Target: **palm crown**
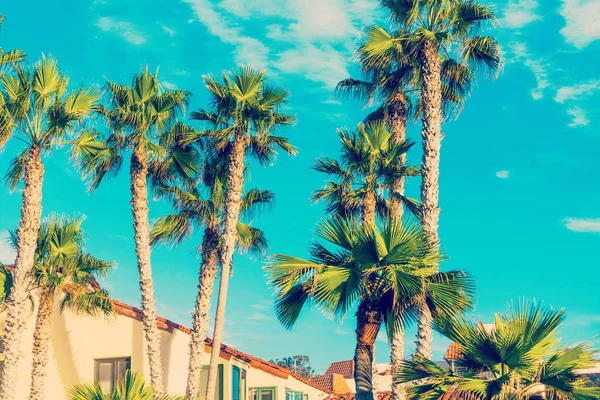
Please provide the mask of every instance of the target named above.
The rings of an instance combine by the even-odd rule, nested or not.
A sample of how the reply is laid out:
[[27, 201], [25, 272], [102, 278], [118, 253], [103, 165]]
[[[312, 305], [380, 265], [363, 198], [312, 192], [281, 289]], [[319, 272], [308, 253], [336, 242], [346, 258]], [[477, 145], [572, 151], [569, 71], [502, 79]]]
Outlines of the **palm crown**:
[[[75, 312], [95, 315], [100, 312], [109, 315], [113, 313], [113, 305], [108, 292], [104, 289], [96, 288], [95, 279], [107, 275], [114, 264], [96, 258], [84, 251], [85, 236], [82, 227], [84, 217], [76, 217], [70, 218], [63, 215], [51, 214], [43, 222], [38, 236], [33, 270], [31, 279], [33, 288], [41, 289], [52, 295], [57, 294], [68, 287], [62, 300], [61, 309], [69, 309]], [[16, 250], [17, 242], [17, 233], [11, 232], [11, 244]], [[10, 278], [4, 278], [5, 282], [11, 282]]]
[[[43, 56], [30, 73], [22, 65], [15, 66], [15, 75], [0, 74], [0, 148], [3, 148], [9, 139], [14, 136], [25, 144], [25, 148], [12, 162], [7, 177], [8, 184], [14, 189], [23, 176], [29, 152], [34, 150], [41, 153], [49, 151], [52, 147], [70, 143], [62, 141], [66, 135], [72, 132], [84, 118], [97, 109], [101, 93], [96, 87], [80, 88], [72, 91], [68, 90], [69, 79], [59, 70], [56, 59]], [[82, 144], [81, 149], [87, 148]]]
[[[195, 187], [183, 189], [180, 182], [161, 187], [157, 192], [171, 201], [175, 214], [170, 214], [159, 218], [154, 224], [151, 234], [151, 241], [174, 242], [178, 243], [193, 234], [198, 227], [205, 226], [213, 230], [219, 229], [224, 221], [227, 184], [227, 171], [226, 158], [222, 152], [215, 151], [207, 154], [203, 164], [202, 175]], [[260, 254], [264, 254], [267, 250], [268, 243], [262, 231], [242, 221], [238, 221], [237, 232], [237, 246], [239, 251]], [[274, 195], [271, 191], [254, 188], [242, 195], [241, 218], [248, 217], [274, 204]]]
[[396, 379], [400, 382], [421, 382], [409, 389], [412, 399], [437, 399], [449, 394], [454, 397], [485, 400], [516, 399], [596, 399], [600, 394], [600, 388], [585, 387], [585, 379], [575, 373], [577, 369], [590, 368], [595, 364], [594, 358], [597, 354], [590, 342], [584, 342], [569, 348], [559, 346], [558, 331], [565, 318], [564, 312], [551, 309], [535, 303], [521, 302], [506, 313], [496, 315], [493, 325], [487, 326], [460, 318], [446, 319], [437, 323], [437, 330], [460, 346], [460, 357], [455, 361], [458, 368], [447, 370], [422, 357], [417, 357], [411, 361], [406, 361]]
[[196, 155], [177, 145], [176, 140], [184, 134], [195, 132], [192, 128], [178, 121], [179, 116], [184, 112], [189, 100], [190, 93], [182, 90], [163, 90], [156, 72], [151, 74], [147, 68], [134, 77], [130, 86], [122, 85], [108, 81], [106, 85], [110, 100], [108, 106], [99, 107], [98, 112], [106, 118], [110, 132], [105, 138], [96, 131], [86, 132], [79, 142], [77, 153], [83, 172], [87, 177], [91, 188], [95, 190], [104, 178], [116, 175], [122, 165], [124, 152], [133, 150], [137, 160], [150, 168], [153, 178], [166, 178], [173, 169], [189, 176], [198, 171], [194, 167]]
[[[296, 322], [302, 309], [308, 302], [312, 302], [328, 316], [343, 318], [359, 301], [374, 304], [383, 317], [390, 335], [402, 323], [409, 321], [413, 316], [414, 298], [425, 290], [428, 300], [439, 315], [449, 315], [468, 308], [472, 298], [472, 282], [466, 274], [460, 271], [436, 272], [434, 267], [441, 259], [441, 255], [432, 250], [432, 245], [417, 226], [407, 221], [386, 224], [381, 228], [361, 227], [356, 220], [335, 217], [319, 224], [316, 234], [328, 244], [312, 243], [310, 249], [311, 259], [304, 259], [283, 255], [275, 255], [267, 271], [277, 296], [275, 307], [277, 317], [284, 327], [291, 328]], [[334, 246], [336, 250], [329, 250], [327, 246]]]
[[[382, 121], [373, 121], [366, 124], [359, 124], [356, 132], [345, 129], [338, 130], [341, 144], [341, 151], [340, 160], [324, 157], [317, 159], [313, 169], [326, 174], [334, 179], [326, 182], [324, 188], [315, 192], [312, 198], [316, 201], [324, 201], [327, 206], [326, 211], [330, 214], [345, 216], [357, 216], [371, 195], [377, 211], [381, 216], [387, 216], [389, 212], [387, 202], [383, 196], [383, 191], [395, 180], [405, 176], [415, 176], [419, 174], [418, 168], [408, 167], [402, 163], [397, 162], [414, 144], [409, 141], [396, 144], [391, 141], [391, 133]], [[400, 195], [402, 201], [413, 213], [417, 214], [418, 204], [415, 200]]]
[[296, 155], [296, 148], [284, 137], [275, 135], [274, 131], [278, 128], [295, 124], [295, 117], [281, 112], [281, 108], [286, 103], [289, 93], [282, 87], [268, 85], [265, 81], [265, 73], [244, 66], [239, 71], [229, 74], [223, 72], [221, 84], [215, 77], [208, 75], [204, 77], [205, 84], [210, 93], [210, 107], [206, 109], [201, 109], [192, 113], [192, 119], [208, 122], [208, 129], [200, 134], [191, 133], [187, 135], [183, 135], [185, 144], [196, 142], [209, 135], [214, 142], [217, 149], [224, 149], [236, 134], [244, 136], [244, 148], [262, 164], [269, 164], [273, 162], [278, 148], [292, 155]]

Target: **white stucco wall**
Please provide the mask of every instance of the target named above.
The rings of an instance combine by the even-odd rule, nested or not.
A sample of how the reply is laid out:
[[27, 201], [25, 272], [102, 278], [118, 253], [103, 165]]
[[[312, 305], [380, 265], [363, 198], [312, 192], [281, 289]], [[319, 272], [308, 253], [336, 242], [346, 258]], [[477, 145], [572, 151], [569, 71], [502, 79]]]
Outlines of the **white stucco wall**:
[[[49, 348], [49, 359], [45, 391], [47, 400], [69, 400], [68, 391], [74, 385], [81, 382], [94, 383], [94, 359], [131, 357], [131, 369], [149, 379], [149, 368], [145, 350], [145, 343], [141, 321], [119, 314], [109, 319], [73, 315], [68, 312], [61, 316], [55, 311], [51, 326], [51, 342]], [[184, 395], [187, 376], [189, 334], [176, 329], [171, 333], [161, 329], [162, 343], [162, 358], [165, 387], [170, 394]], [[256, 387], [277, 387], [277, 399], [285, 399], [285, 387], [309, 394], [309, 399], [317, 400], [326, 397], [326, 394], [292, 377], [282, 378], [251, 367], [248, 363], [234, 358], [229, 360], [220, 358], [224, 373], [224, 400], [231, 400], [231, 368], [234, 364], [247, 371], [247, 388]], [[31, 352], [35, 311], [30, 317], [23, 335], [21, 358], [19, 369], [16, 400], [26, 400], [28, 396], [31, 370]], [[205, 352], [203, 364], [208, 365], [210, 354]], [[0, 326], [5, 321], [0, 316]], [[246, 400], [251, 400], [248, 394]]]

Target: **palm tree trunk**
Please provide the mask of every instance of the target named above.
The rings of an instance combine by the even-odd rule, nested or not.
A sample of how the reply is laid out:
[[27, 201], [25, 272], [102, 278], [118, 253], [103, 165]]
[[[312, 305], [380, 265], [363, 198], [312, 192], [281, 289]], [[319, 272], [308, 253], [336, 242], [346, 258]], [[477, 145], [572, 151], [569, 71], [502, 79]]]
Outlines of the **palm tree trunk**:
[[367, 302], [361, 302], [356, 315], [357, 319], [356, 339], [357, 341], [354, 359], [354, 376], [356, 387], [356, 400], [374, 400], [373, 386], [374, 344], [382, 322], [382, 316], [380, 311]]
[[393, 337], [389, 338], [392, 379], [392, 399], [397, 400], [406, 400], [406, 393], [403, 384], [397, 383], [395, 382], [395, 378], [400, 370], [401, 364], [405, 360], [404, 341], [404, 331], [402, 328], [398, 328]]
[[204, 350], [211, 299], [218, 266], [218, 256], [219, 234], [215, 223], [205, 228], [202, 246], [202, 262], [199, 275], [198, 291], [196, 299], [195, 311], [193, 319], [193, 326], [190, 341], [190, 353], [188, 371], [188, 377], [186, 391], [186, 395], [189, 400], [196, 400], [198, 396], [201, 370], [202, 370], [202, 357]]
[[142, 319], [147, 345], [147, 353], [149, 364], [151, 385], [158, 394], [163, 394], [163, 378], [161, 360], [160, 333], [157, 323], [155, 301], [150, 258], [151, 252], [149, 233], [148, 200], [147, 178], [148, 172], [147, 157], [144, 150], [141, 146], [136, 146], [131, 157], [130, 175], [131, 181], [132, 209], [134, 224], [134, 233], [137, 259], [140, 281], [141, 300], [143, 315]]
[[28, 308], [26, 304], [28, 296], [28, 276], [33, 266], [38, 234], [40, 229], [42, 208], [41, 204], [44, 169], [41, 157], [41, 149], [35, 148], [30, 150], [25, 170], [20, 223], [17, 233], [18, 238], [17, 245], [17, 255], [13, 277], [13, 287], [7, 302], [4, 332], [4, 367], [0, 385], [1, 389], [0, 394], [0, 400], [14, 400], [18, 373], [18, 365], [20, 353], [21, 336], [26, 323]]
[[[388, 124], [392, 132], [391, 141], [397, 145], [406, 141], [407, 119], [407, 111], [404, 91], [399, 90], [395, 96], [389, 107], [388, 116]], [[390, 199], [390, 210], [391, 218], [396, 221], [401, 221], [403, 214], [403, 205], [401, 199], [404, 194], [405, 178], [403, 176], [394, 181], [389, 189]], [[399, 165], [405, 164], [406, 154], [402, 154], [398, 160]]]
[[372, 175], [366, 176], [366, 189], [365, 194], [363, 198], [362, 209], [362, 222], [364, 226], [375, 227], [376, 211], [376, 197], [375, 190], [371, 188], [374, 186], [374, 182], [375, 177]]
[[[405, 95], [403, 91], [399, 89], [390, 105], [390, 110], [387, 115], [389, 119], [388, 123], [392, 132], [391, 141], [397, 145], [402, 143], [406, 140], [407, 120], [407, 112]], [[404, 196], [405, 188], [405, 178], [402, 176], [394, 181], [389, 189], [390, 199], [390, 218], [396, 223], [401, 223], [403, 215], [403, 206], [401, 198]], [[404, 344], [404, 330], [399, 327], [395, 333], [393, 338], [389, 338], [392, 377], [396, 376], [405, 357]], [[392, 385], [392, 400], [406, 400], [406, 393], [402, 384], [396, 383], [394, 378]], [[406, 160], [406, 154], [402, 154], [397, 162], [402, 166]]]
[[225, 220], [223, 230], [223, 242], [221, 256], [221, 269], [219, 290], [213, 337], [211, 356], [208, 376], [206, 400], [215, 400], [219, 358], [221, 346], [229, 278], [230, 274], [230, 268], [236, 243], [238, 218], [240, 210], [243, 181], [245, 150], [245, 139], [243, 130], [237, 130], [229, 155], [226, 208]]
[[40, 295], [38, 311], [34, 333], [33, 337], [31, 386], [29, 400], [41, 400], [45, 399], [44, 394], [44, 385], [46, 377], [46, 369], [48, 362], [48, 350], [50, 338], [50, 329], [54, 300], [53, 292], [47, 288], [40, 289]]
[[[423, 156], [422, 161], [421, 205], [421, 223], [424, 231], [433, 243], [438, 243], [438, 226], [440, 210], [439, 205], [439, 174], [441, 139], [442, 105], [441, 82], [441, 64], [437, 45], [430, 41], [426, 41], [423, 46], [420, 57], [423, 80], [422, 98], [423, 104], [423, 113], [422, 120], [423, 124], [422, 135]], [[420, 307], [416, 355], [417, 354], [430, 359], [432, 351], [432, 335], [431, 312], [424, 301]]]

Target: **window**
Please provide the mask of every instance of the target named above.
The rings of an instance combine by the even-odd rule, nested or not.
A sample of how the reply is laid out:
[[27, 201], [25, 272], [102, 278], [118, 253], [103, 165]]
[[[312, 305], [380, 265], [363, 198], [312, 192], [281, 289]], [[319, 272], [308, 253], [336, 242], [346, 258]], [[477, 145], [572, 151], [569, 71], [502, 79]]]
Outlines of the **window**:
[[232, 395], [231, 400], [246, 400], [246, 371], [241, 369], [236, 366], [232, 366], [232, 375], [231, 379], [232, 385]]
[[[198, 400], [205, 400], [207, 387], [208, 379], [209, 366], [203, 366], [202, 369], [200, 379], [200, 386], [198, 394]], [[218, 374], [217, 385], [216, 389], [215, 398], [219, 400], [223, 400], [223, 365], [219, 363], [218, 368]]]
[[270, 387], [266, 388], [254, 388], [250, 389], [251, 395], [251, 400], [276, 400], [276, 388], [274, 387]]
[[117, 384], [124, 378], [125, 372], [131, 368], [131, 359], [129, 356], [128, 358], [100, 359], [95, 360], [95, 379], [96, 383], [99, 383], [104, 392], [111, 392]]
[[305, 396], [303, 392], [295, 391], [288, 389], [286, 389], [286, 400], [303, 400], [305, 399], [304, 395]]

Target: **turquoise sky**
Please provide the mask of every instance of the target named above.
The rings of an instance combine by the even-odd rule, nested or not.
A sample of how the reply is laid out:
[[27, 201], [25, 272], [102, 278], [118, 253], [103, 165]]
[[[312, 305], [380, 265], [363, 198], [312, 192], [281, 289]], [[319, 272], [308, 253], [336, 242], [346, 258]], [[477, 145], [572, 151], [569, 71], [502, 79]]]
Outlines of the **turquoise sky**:
[[[441, 239], [449, 258], [445, 267], [466, 269], [476, 277], [479, 291], [477, 314], [485, 323], [512, 300], [530, 296], [558, 308], [566, 307], [569, 317], [562, 336], [568, 344], [596, 335], [600, 329], [600, 187], [598, 177], [600, 74], [600, 1], [594, 0], [512, 0], [495, 4], [501, 21], [497, 34], [504, 53], [505, 67], [498, 80], [480, 79], [458, 120], [445, 123], [441, 172]], [[311, 205], [308, 196], [322, 185], [322, 177], [309, 169], [316, 156], [336, 154], [336, 127], [352, 127], [368, 113], [350, 101], [334, 101], [331, 91], [337, 81], [357, 73], [351, 57], [360, 28], [375, 22], [387, 25], [372, 0], [136, 0], [54, 1], [33, 0], [4, 2], [0, 10], [7, 18], [0, 37], [2, 48], [23, 48], [33, 62], [44, 53], [52, 53], [75, 84], [103, 83], [104, 78], [125, 83], [143, 66], [158, 67], [165, 86], [192, 90], [192, 110], [207, 104], [201, 76], [245, 64], [267, 69], [269, 77], [291, 90], [291, 108], [300, 122], [286, 133], [301, 153], [294, 158], [282, 155], [274, 168], [253, 168], [251, 185], [273, 190], [278, 198], [275, 210], [255, 221], [270, 238], [272, 252], [304, 256], [316, 224], [322, 217], [322, 206]], [[307, 311], [293, 332], [284, 331], [275, 320], [261, 261], [237, 256], [230, 288], [225, 343], [265, 359], [295, 354], [308, 354], [319, 371], [334, 361], [353, 357], [353, 314], [341, 322], [329, 321], [314, 310]], [[100, 257], [118, 262], [118, 268], [105, 283], [115, 298], [138, 306], [139, 298], [126, 165], [117, 179], [105, 182], [95, 194], [89, 194], [65, 155], [59, 151], [46, 159], [43, 205], [45, 215], [52, 211], [85, 214], [89, 250]], [[202, 239], [197, 236], [179, 248], [158, 247], [152, 255], [158, 309], [162, 316], [190, 326], [199, 262], [193, 251]], [[18, 190], [11, 195], [6, 188], [0, 192], [0, 260], [9, 263], [14, 256], [5, 244], [6, 232], [18, 224], [21, 196]], [[0, 156], [0, 170], [5, 172], [20, 143], [12, 142]], [[150, 202], [152, 219], [170, 210], [162, 203]], [[385, 336], [378, 341], [378, 362], [387, 362]], [[440, 357], [448, 342], [436, 337], [435, 356]], [[419, 126], [411, 126], [409, 136], [418, 141]], [[408, 191], [416, 196], [419, 181], [410, 182]], [[413, 352], [413, 337], [407, 337], [407, 351]], [[421, 158], [418, 149], [410, 157], [415, 164]]]

